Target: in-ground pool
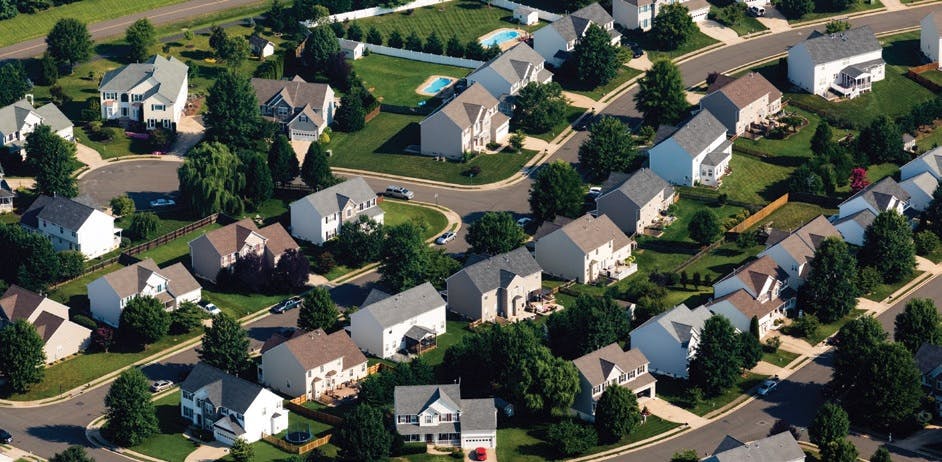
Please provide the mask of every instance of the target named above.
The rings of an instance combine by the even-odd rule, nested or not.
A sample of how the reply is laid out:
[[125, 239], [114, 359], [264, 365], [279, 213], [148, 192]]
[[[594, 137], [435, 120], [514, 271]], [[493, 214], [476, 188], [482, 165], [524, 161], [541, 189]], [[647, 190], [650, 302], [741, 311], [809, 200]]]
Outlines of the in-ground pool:
[[502, 30], [491, 34], [480, 40], [480, 42], [484, 47], [499, 46], [508, 41], [515, 40], [520, 36], [520, 31], [508, 29], [506, 30]]
[[457, 79], [446, 77], [438, 77], [433, 80], [424, 87], [421, 91], [426, 94], [435, 95], [455, 81]]

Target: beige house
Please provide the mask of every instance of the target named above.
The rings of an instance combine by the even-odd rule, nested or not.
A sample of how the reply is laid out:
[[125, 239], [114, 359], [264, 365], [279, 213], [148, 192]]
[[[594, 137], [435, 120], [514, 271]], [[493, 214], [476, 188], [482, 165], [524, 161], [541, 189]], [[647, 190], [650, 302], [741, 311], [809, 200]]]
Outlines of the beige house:
[[309, 83], [297, 76], [290, 80], [276, 80], [257, 78], [251, 79], [263, 118], [278, 123], [283, 127], [288, 138], [292, 140], [316, 141], [325, 128], [332, 124], [336, 106], [334, 90], [328, 85], [321, 83]]
[[268, 268], [275, 268], [282, 255], [289, 250], [299, 250], [299, 246], [279, 222], [259, 229], [251, 219], [242, 220], [209, 232], [189, 242], [191, 266], [196, 276], [214, 282], [221, 270], [231, 270], [239, 257], [254, 254], [261, 256]]
[[498, 317], [513, 321], [520, 319], [529, 300], [541, 292], [542, 274], [541, 267], [525, 247], [520, 248], [479, 261], [468, 266], [446, 279], [448, 294], [448, 309], [472, 320], [494, 321]]
[[133, 63], [106, 73], [103, 77], [99, 86], [102, 120], [114, 119], [140, 122], [150, 129], [161, 127], [175, 130], [183, 115], [188, 95], [188, 66], [173, 56], [166, 58], [156, 55], [143, 63]]
[[822, 215], [817, 217], [790, 233], [774, 229], [770, 232], [766, 244], [766, 248], [757, 256], [762, 257], [768, 255], [783, 269], [788, 273], [789, 286], [796, 290], [802, 285], [810, 272], [811, 264], [816, 251], [825, 240], [831, 236], [841, 240], [841, 235], [837, 228]]
[[644, 229], [659, 221], [676, 199], [674, 188], [666, 181], [650, 169], [644, 168], [629, 175], [621, 173], [613, 173], [604, 187], [601, 194], [596, 199], [597, 210], [600, 215], [606, 215], [626, 234], [644, 233]]
[[597, 218], [587, 214], [574, 220], [559, 216], [554, 222], [545, 222], [536, 233], [535, 257], [541, 268], [547, 273], [568, 280], [575, 280], [580, 283], [591, 283], [602, 277], [621, 280], [637, 271], [637, 265], [630, 260], [633, 243], [606, 215], [601, 215]]
[[119, 327], [121, 313], [128, 302], [139, 296], [147, 296], [155, 298], [163, 304], [167, 311], [174, 311], [184, 302], [198, 303], [201, 299], [201, 287], [181, 262], [164, 268], [159, 268], [153, 259], [147, 259], [97, 278], [86, 286], [90, 305], [90, 310], [93, 317], [113, 327]]
[[32, 324], [44, 342], [44, 351], [47, 364], [60, 360], [84, 350], [88, 345], [92, 331], [69, 320], [69, 307], [13, 284], [0, 298], [0, 326], [22, 319]]
[[510, 118], [499, 111], [499, 101], [480, 83], [474, 83], [442, 108], [428, 117], [420, 123], [421, 151], [423, 155], [448, 157], [454, 159], [461, 158], [464, 153], [485, 151], [490, 143], [502, 143], [508, 136]]
[[701, 100], [700, 105], [702, 109], [710, 111], [721, 123], [727, 127], [727, 133], [731, 136], [740, 135], [749, 129], [752, 124], [759, 124], [765, 121], [768, 117], [781, 111], [782, 107], [781, 101], [782, 93], [759, 73], [753, 72], [735, 79], [720, 74], [707, 90], [707, 95]]
[[326, 392], [353, 384], [367, 376], [367, 359], [344, 329], [328, 335], [321, 328], [311, 332], [297, 331], [290, 337], [286, 338], [276, 334], [266, 341], [261, 351], [262, 359], [258, 371], [258, 382], [291, 397], [303, 395], [312, 400], [316, 399]]
[[733, 326], [742, 332], [749, 332], [752, 318], [757, 318], [759, 325], [759, 338], [763, 337], [769, 332], [778, 328], [776, 321], [783, 320], [787, 311], [795, 307], [795, 291], [788, 287], [788, 273], [776, 264], [771, 256], [764, 256], [739, 268], [721, 280], [714, 284], [714, 300], [707, 306], [713, 313], [724, 316], [729, 319]]
[[596, 404], [598, 400], [608, 386], [618, 386], [626, 388], [639, 397], [655, 398], [656, 380], [648, 371], [649, 361], [641, 351], [636, 349], [624, 350], [617, 343], [613, 343], [572, 361], [579, 373], [580, 385], [580, 393], [576, 396], [572, 409], [576, 415], [585, 420], [594, 421]]

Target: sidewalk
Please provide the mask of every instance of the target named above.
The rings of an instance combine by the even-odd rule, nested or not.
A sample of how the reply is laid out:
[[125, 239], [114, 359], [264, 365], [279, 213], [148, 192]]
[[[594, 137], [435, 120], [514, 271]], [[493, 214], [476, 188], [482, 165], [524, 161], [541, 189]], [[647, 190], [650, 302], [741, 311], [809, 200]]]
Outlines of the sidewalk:
[[0, 455], [8, 457], [14, 461], [22, 460], [31, 461], [43, 461], [47, 460], [32, 453], [12, 446], [2, 445], [0, 448]]

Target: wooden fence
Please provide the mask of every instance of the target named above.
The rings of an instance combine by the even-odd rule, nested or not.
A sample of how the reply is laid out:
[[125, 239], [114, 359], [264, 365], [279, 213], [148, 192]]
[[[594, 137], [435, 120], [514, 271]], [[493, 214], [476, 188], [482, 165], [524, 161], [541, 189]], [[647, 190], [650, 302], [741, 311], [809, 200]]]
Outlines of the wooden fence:
[[[302, 405], [302, 404], [308, 400], [302, 394], [302, 396], [289, 401], [285, 403], [285, 407], [291, 411], [311, 419], [331, 425], [336, 426], [343, 423], [343, 418], [323, 412], [310, 409]], [[294, 402], [300, 398], [305, 398], [299, 402], [301, 404]]]
[[789, 194], [785, 193], [777, 199], [773, 201], [760, 210], [745, 219], [735, 226], [729, 229], [726, 233], [735, 234], [742, 233], [767, 217], [785, 205], [789, 202]]
[[907, 77], [913, 80], [933, 92], [939, 93], [942, 88], [942, 86], [922, 76], [921, 74], [926, 72], [938, 70], [939, 64], [935, 62], [923, 65], [908, 68]]
[[304, 454], [318, 447], [328, 444], [333, 434], [328, 434], [315, 440], [309, 442], [302, 445], [296, 445], [288, 442], [280, 438], [277, 438], [263, 433], [262, 439], [278, 447], [287, 452], [295, 454]]

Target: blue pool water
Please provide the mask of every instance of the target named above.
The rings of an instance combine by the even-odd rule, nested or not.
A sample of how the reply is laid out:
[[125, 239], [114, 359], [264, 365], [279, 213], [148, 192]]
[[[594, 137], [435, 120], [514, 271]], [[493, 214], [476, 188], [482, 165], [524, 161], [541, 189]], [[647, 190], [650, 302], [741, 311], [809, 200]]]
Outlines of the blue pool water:
[[495, 45], [499, 46], [505, 42], [517, 39], [520, 35], [518, 31], [514, 30], [504, 30], [490, 35], [481, 40], [480, 43], [485, 47], [490, 47]]
[[439, 77], [434, 80], [425, 87], [423, 88], [423, 92], [430, 94], [436, 94], [446, 87], [452, 83], [455, 79], [444, 77]]

